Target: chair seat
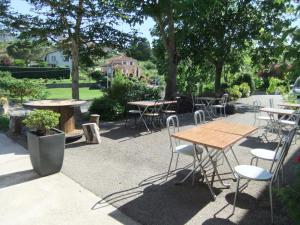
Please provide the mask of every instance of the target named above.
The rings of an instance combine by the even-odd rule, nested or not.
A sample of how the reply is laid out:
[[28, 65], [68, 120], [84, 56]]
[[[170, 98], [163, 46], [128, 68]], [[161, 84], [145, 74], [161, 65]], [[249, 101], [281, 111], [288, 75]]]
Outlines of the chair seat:
[[212, 105], [212, 107], [219, 108], [224, 108], [226, 106], [224, 105]]
[[142, 112], [139, 110], [129, 110], [128, 113], [135, 114], [140, 114]]
[[272, 178], [272, 174], [266, 170], [260, 167], [249, 165], [239, 165], [234, 168], [234, 169], [237, 174], [241, 177], [243, 178], [255, 180], [262, 181], [266, 181], [271, 179]]
[[296, 124], [296, 122], [295, 121], [285, 120], [279, 120], [279, 123], [285, 125], [295, 126]]
[[158, 113], [144, 113], [144, 116], [155, 117], [157, 117], [161, 115]]
[[258, 116], [257, 119], [260, 120], [270, 120], [272, 119], [268, 116]]
[[273, 161], [271, 160], [274, 160], [274, 157], [277, 161], [278, 159], [278, 154], [276, 157], [275, 151], [264, 149], [256, 148], [258, 149], [255, 149], [251, 150], [251, 154], [261, 159]]
[[163, 113], [170, 114], [176, 114], [176, 111], [174, 110], [164, 110]]
[[[194, 146], [192, 145], [178, 145], [180, 146], [176, 146], [175, 151], [176, 153], [181, 154], [192, 156], [194, 156]], [[198, 154], [202, 153], [203, 149], [197, 146], [198, 147], [196, 147]]]

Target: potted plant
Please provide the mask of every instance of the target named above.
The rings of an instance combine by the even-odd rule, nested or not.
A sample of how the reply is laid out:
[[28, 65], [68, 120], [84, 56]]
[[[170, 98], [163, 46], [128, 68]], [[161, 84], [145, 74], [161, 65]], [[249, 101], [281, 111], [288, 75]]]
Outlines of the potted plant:
[[34, 169], [39, 175], [44, 176], [59, 172], [61, 169], [63, 163], [65, 144], [65, 136], [64, 132], [54, 128], [58, 125], [59, 121], [60, 114], [49, 110], [35, 110], [27, 115], [23, 122], [30, 130], [27, 134], [28, 149], [30, 156], [31, 162]]

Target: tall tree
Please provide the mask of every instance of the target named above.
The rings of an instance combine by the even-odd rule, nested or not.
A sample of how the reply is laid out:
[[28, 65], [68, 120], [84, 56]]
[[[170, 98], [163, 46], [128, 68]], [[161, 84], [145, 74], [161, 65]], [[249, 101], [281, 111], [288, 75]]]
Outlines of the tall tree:
[[[182, 20], [184, 25], [182, 30], [186, 33], [186, 41], [183, 47], [184, 51], [195, 61], [205, 58], [215, 67], [215, 92], [219, 91], [223, 69], [225, 65], [235, 64], [244, 56], [241, 53], [250, 48], [261, 49], [267, 46], [271, 47], [274, 42], [275, 38], [281, 37], [290, 23], [289, 19], [286, 19], [283, 15], [291, 5], [289, 0], [274, 1], [264, 0], [257, 0], [253, 1], [247, 0], [223, 0], [217, 2], [209, 7], [209, 11], [206, 16], [202, 16], [201, 12], [203, 9], [202, 5], [195, 4], [191, 10], [181, 15]], [[265, 34], [271, 35], [271, 38], [262, 40]]]
[[45, 53], [44, 48], [45, 50], [45, 45], [40, 43], [35, 42], [26, 40], [20, 40], [12, 44], [7, 47], [7, 51], [8, 55], [16, 59], [23, 59], [25, 62], [26, 66], [28, 66], [30, 62], [41, 59]]
[[149, 41], [145, 38], [135, 36], [130, 43], [129, 46], [126, 51], [127, 56], [129, 56], [135, 58], [135, 59], [145, 61], [150, 59], [151, 55], [151, 49]]
[[104, 47], [109, 46], [117, 48], [124, 46], [129, 36], [115, 29], [115, 26], [123, 15], [121, 11], [121, 3], [117, 1], [95, 0], [63, 0], [59, 1], [55, 0], [27, 0], [33, 7], [34, 16], [26, 15], [27, 16], [22, 15], [12, 24], [23, 31], [23, 36], [37, 37], [43, 39], [50, 39], [51, 41], [58, 42], [67, 50], [71, 51], [72, 63], [72, 69], [71, 73], [72, 77], [72, 98], [79, 99], [79, 51], [83, 46], [87, 48], [95, 46], [99, 47], [100, 46]]

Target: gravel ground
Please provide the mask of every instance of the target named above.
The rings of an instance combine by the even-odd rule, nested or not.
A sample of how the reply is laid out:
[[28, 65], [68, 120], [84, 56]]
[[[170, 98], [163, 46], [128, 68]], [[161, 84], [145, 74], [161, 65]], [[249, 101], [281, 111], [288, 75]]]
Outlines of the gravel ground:
[[[65, 154], [65, 159], [62, 172], [118, 209], [141, 224], [162, 225], [201, 224], [207, 225], [238, 224], [253, 224], [270, 225], [270, 217], [268, 193], [266, 183], [250, 182], [249, 186], [238, 196], [235, 215], [231, 215], [232, 205], [235, 186], [226, 163], [218, 166], [223, 178], [232, 185], [229, 189], [222, 188], [218, 182], [214, 182], [214, 190], [218, 197], [214, 202], [206, 185], [198, 181], [193, 187], [190, 179], [182, 185], [173, 185], [187, 173], [189, 169], [180, 170], [176, 172], [165, 181], [165, 176], [170, 158], [169, 141], [166, 128], [151, 133], [124, 127], [123, 121], [112, 123], [104, 123], [100, 124], [102, 142], [98, 145], [86, 145], [82, 140], [68, 145]], [[252, 125], [254, 116], [251, 107], [253, 99], [260, 99], [263, 105], [268, 105], [268, 96], [257, 95], [242, 99], [237, 103], [240, 112], [225, 118], [230, 121]], [[255, 147], [275, 148], [276, 143], [263, 143], [257, 138], [259, 132], [235, 144], [234, 149], [241, 164], [249, 164], [251, 158], [249, 150]], [[287, 164], [285, 169], [286, 183], [291, 179], [291, 166], [295, 157], [300, 152], [299, 143], [294, 144], [287, 158]], [[287, 225], [291, 223], [286, 216], [286, 212], [275, 198], [275, 224]], [[193, 126], [192, 114], [179, 115], [182, 129]], [[191, 158], [182, 156], [179, 160], [179, 167], [182, 168], [191, 162]], [[106, 205], [102, 202], [98, 202], [92, 207], [96, 210]], [[261, 161], [260, 166], [269, 167], [269, 163]], [[279, 96], [273, 96], [276, 103], [282, 100]]]

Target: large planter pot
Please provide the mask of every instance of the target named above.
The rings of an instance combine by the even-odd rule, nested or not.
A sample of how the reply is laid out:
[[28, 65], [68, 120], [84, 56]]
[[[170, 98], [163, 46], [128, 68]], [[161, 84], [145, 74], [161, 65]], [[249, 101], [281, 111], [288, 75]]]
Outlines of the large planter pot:
[[65, 141], [65, 133], [61, 131], [56, 129], [51, 129], [54, 133], [50, 135], [43, 136], [39, 136], [32, 132], [27, 132], [28, 149], [30, 156], [31, 162], [34, 169], [40, 176], [45, 176], [56, 173], [60, 171], [62, 167], [64, 157]]

